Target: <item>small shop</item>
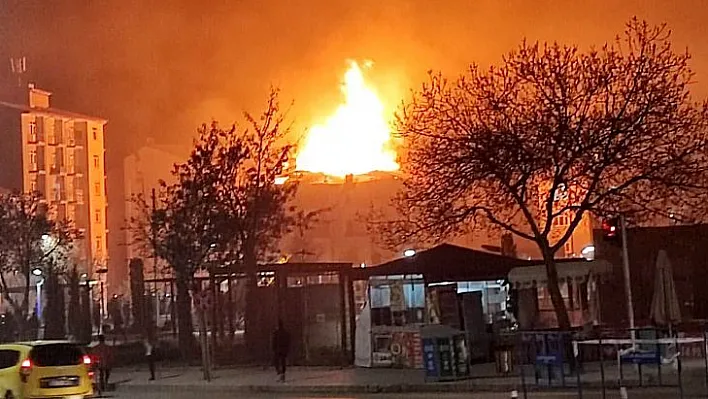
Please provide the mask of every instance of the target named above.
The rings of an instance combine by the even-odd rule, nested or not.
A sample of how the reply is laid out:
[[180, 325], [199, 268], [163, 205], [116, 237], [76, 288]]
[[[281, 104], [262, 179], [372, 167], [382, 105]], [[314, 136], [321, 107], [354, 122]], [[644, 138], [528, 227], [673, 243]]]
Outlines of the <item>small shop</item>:
[[[502, 320], [506, 310], [507, 290], [504, 279], [511, 269], [518, 265], [527, 265], [527, 261], [450, 245], [442, 245], [419, 253], [412, 258], [404, 258], [364, 270], [357, 270], [353, 278], [367, 281], [367, 299], [356, 320], [355, 335], [355, 365], [362, 367], [394, 367], [427, 369], [426, 352], [422, 346], [422, 331], [431, 326], [441, 326], [450, 336], [463, 337], [461, 342], [458, 337], [449, 345], [441, 345], [440, 348], [451, 348], [448, 355], [442, 355], [439, 366], [444, 369], [445, 364], [466, 364], [475, 360], [490, 360], [493, 325]], [[464, 370], [456, 366], [449, 370], [449, 376], [464, 375]]]
[[[559, 260], [556, 265], [560, 284], [560, 289], [573, 327], [601, 324], [600, 299], [600, 284], [612, 275], [612, 264], [604, 260]], [[545, 266], [541, 265], [514, 268], [509, 272], [508, 280], [513, 288], [518, 291], [519, 313], [518, 322], [521, 329], [526, 330], [555, 328], [558, 324], [547, 286], [547, 275]]]

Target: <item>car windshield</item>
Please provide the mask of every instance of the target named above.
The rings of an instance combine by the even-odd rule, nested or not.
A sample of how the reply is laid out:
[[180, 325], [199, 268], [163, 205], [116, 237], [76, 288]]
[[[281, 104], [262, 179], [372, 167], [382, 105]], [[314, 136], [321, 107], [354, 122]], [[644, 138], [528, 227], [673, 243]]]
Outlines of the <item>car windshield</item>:
[[34, 347], [30, 353], [30, 359], [35, 366], [41, 367], [62, 366], [77, 365], [82, 363], [83, 352], [80, 347], [74, 344], [47, 344]]

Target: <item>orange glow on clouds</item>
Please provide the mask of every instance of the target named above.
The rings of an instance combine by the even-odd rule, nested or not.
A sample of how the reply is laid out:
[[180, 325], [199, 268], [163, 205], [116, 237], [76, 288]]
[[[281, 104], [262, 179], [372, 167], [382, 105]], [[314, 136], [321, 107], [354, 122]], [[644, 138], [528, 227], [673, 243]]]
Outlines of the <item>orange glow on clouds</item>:
[[[321, 124], [317, 124], [310, 129], [297, 156], [297, 169], [301, 171], [317, 172], [333, 176], [360, 175], [375, 171], [394, 171], [399, 169], [396, 159], [396, 153], [392, 146], [391, 128], [383, 103], [373, 88], [366, 82], [361, 66], [353, 60], [345, 74], [341, 90], [344, 95], [344, 102]], [[364, 67], [370, 67], [371, 63], [366, 63]]]

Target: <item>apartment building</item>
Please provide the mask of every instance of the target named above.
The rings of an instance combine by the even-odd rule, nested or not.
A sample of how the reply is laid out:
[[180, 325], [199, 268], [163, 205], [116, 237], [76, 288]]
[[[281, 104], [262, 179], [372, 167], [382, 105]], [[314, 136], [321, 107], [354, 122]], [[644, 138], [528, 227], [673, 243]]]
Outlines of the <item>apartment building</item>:
[[25, 89], [0, 90], [0, 153], [4, 157], [0, 173], [0, 186], [14, 191], [37, 192], [46, 200], [51, 214], [56, 219], [73, 221], [74, 225], [82, 232], [83, 238], [76, 244], [76, 260], [82, 271], [92, 275], [95, 271], [106, 267], [108, 257], [106, 215], [107, 206], [105, 168], [104, 128], [108, 120], [58, 109], [51, 106], [51, 93], [40, 89], [31, 84]]

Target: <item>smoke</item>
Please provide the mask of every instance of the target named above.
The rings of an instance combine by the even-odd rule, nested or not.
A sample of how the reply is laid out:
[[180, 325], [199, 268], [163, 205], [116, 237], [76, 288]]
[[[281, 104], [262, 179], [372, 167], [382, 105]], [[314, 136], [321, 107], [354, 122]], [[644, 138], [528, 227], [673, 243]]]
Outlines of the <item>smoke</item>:
[[150, 136], [163, 143], [188, 142], [197, 124], [215, 117], [226, 123], [238, 118], [242, 109], [259, 110], [272, 83], [283, 88], [283, 101], [295, 100], [293, 114], [302, 129], [326, 114], [339, 98], [339, 82], [347, 59], [371, 59], [376, 63], [370, 74], [393, 108], [410, 87], [419, 85], [428, 69], [441, 69], [453, 75], [462, 71], [469, 62], [493, 63], [522, 39], [556, 40], [587, 45], [611, 40], [633, 14], [654, 22], [667, 21], [674, 29], [677, 44], [691, 46], [700, 92], [706, 92], [708, 49], [702, 24], [708, 13], [702, 0], [663, 4], [621, 0], [589, 2], [527, 1], [472, 1], [376, 0], [346, 1], [316, 0], [283, 2], [278, 0], [245, 1], [213, 0], [208, 2], [139, 0], [108, 1], [70, 0], [0, 0], [0, 56], [5, 59], [12, 55], [27, 55], [32, 77], [40, 86], [55, 92], [55, 105], [100, 115], [110, 118], [109, 154], [124, 154]]

